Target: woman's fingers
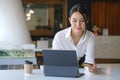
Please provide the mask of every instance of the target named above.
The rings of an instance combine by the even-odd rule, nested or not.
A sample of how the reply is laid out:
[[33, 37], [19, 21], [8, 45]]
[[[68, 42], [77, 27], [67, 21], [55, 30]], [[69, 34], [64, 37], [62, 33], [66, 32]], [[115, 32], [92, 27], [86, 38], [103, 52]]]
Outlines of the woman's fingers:
[[96, 72], [97, 64], [96, 66], [96, 62], [95, 64], [89, 65], [89, 71], [92, 72]]

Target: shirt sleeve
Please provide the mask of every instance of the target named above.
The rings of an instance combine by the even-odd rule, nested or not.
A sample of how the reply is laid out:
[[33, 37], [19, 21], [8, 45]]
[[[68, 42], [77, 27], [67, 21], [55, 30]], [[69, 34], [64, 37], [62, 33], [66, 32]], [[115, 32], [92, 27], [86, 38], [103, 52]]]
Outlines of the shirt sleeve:
[[94, 56], [95, 46], [95, 36], [93, 34], [88, 40], [86, 48], [86, 50], [85, 55], [86, 53], [85, 59], [85, 63], [88, 63], [93, 64], [94, 62], [94, 58], [95, 60]]
[[59, 38], [58, 34], [56, 34], [53, 40], [52, 45], [52, 49], [60, 49], [59, 44]]

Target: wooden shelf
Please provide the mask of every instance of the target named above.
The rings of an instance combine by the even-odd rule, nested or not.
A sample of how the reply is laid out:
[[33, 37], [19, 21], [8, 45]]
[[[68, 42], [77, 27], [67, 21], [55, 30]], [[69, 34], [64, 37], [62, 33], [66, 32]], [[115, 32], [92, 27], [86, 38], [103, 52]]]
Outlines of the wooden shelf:
[[32, 36], [53, 36], [54, 35], [53, 31], [49, 30], [30, 30], [31, 37]]

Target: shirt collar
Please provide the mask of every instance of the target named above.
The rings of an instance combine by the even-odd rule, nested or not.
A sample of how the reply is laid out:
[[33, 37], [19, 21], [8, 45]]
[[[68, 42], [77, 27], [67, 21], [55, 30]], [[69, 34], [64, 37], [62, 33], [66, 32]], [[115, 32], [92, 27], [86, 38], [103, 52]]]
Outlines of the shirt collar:
[[66, 38], [70, 38], [71, 36], [71, 28], [70, 26], [66, 32], [65, 37]]
[[86, 31], [82, 36], [81, 39], [82, 43], [83, 42], [89, 38], [90, 37], [87, 30]]
[[[83, 42], [89, 38], [89, 35], [86, 29], [86, 33], [85, 31], [84, 35], [82, 35], [81, 40], [81, 42]], [[71, 31], [72, 27], [69, 27], [66, 32], [65, 37], [66, 38], [71, 38]]]

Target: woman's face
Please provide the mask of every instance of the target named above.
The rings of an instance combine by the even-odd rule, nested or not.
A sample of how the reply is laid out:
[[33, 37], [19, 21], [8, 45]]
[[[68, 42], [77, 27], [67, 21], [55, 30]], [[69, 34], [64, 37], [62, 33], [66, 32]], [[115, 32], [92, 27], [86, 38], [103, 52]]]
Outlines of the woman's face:
[[84, 31], [86, 26], [85, 20], [83, 16], [83, 15], [78, 12], [75, 12], [70, 16], [69, 21], [72, 27], [72, 29], [75, 33], [76, 32], [80, 33]]

